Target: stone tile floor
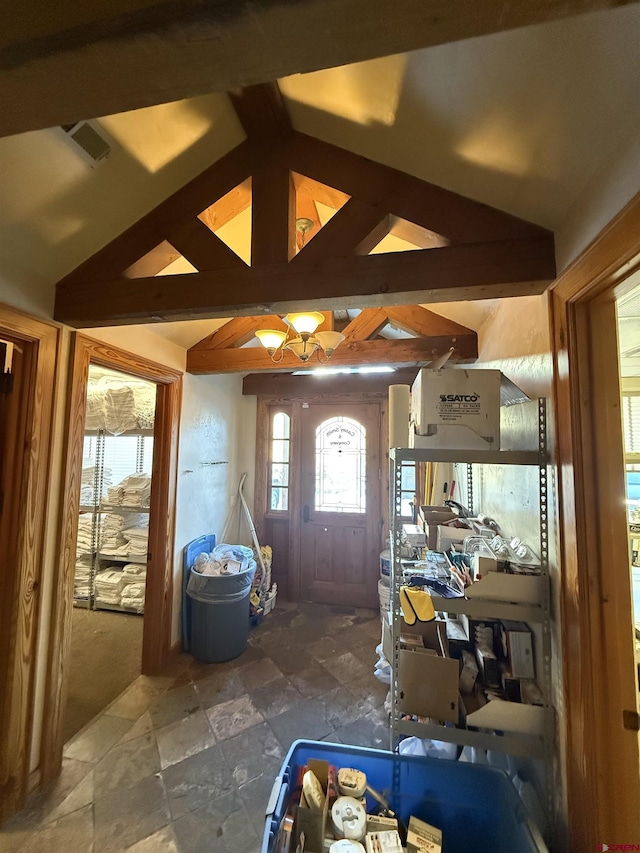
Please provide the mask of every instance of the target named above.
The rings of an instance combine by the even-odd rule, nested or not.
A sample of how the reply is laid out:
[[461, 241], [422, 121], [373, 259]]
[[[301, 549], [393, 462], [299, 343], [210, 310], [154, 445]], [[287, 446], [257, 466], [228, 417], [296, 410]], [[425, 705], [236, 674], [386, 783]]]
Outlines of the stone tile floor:
[[239, 659], [223, 664], [205, 665], [184, 654], [160, 677], [141, 677], [65, 746], [62, 774], [50, 791], [32, 797], [24, 810], [0, 829], [0, 853], [115, 853], [126, 850], [135, 853], [259, 853], [264, 825], [264, 810], [276, 775], [289, 746], [297, 737], [388, 749], [389, 727], [383, 704], [388, 689], [372, 676], [381, 629], [376, 612], [316, 605], [280, 603], [251, 634], [248, 647]]

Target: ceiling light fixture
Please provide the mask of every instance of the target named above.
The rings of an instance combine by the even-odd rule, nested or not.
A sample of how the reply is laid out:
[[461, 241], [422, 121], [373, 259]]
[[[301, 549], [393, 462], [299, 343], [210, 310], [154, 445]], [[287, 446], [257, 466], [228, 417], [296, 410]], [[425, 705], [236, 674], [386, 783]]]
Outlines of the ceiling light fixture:
[[[320, 363], [327, 363], [340, 343], [344, 340], [344, 334], [334, 331], [315, 332], [324, 320], [324, 315], [319, 312], [301, 312], [288, 314], [284, 318], [289, 328], [286, 332], [275, 330], [260, 330], [255, 333], [257, 337], [266, 349], [274, 363], [283, 362], [285, 349], [292, 353], [301, 361], [306, 363], [315, 352]], [[293, 329], [296, 335], [289, 339], [289, 329]], [[321, 358], [321, 352], [326, 356]]]

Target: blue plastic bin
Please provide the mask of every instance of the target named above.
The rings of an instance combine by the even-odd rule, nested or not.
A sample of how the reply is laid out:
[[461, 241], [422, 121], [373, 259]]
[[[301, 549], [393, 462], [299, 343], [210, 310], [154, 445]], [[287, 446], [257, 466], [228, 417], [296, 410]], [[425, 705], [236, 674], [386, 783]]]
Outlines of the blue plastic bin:
[[[296, 741], [291, 747], [274, 785], [267, 809], [266, 823], [261, 853], [273, 853], [281, 820], [285, 815], [291, 783], [295, 784], [297, 768], [306, 764], [309, 758], [318, 758], [340, 767], [353, 767], [366, 773], [370, 785], [388, 798], [391, 806], [406, 824], [412, 814], [443, 830], [443, 853], [546, 853], [547, 849], [539, 835], [530, 825], [524, 807], [507, 775], [495, 767], [396, 754], [385, 751], [310, 741]], [[367, 796], [368, 809], [375, 805]], [[394, 790], [394, 774], [398, 780]]]

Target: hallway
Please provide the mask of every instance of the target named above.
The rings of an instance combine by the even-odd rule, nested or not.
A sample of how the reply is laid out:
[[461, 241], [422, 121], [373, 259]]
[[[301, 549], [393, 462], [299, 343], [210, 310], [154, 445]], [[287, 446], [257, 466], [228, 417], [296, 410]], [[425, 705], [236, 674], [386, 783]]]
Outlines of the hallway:
[[239, 659], [223, 664], [205, 665], [184, 654], [159, 677], [141, 677], [65, 746], [62, 775], [47, 795], [36, 797], [0, 831], [0, 853], [69, 853], [116, 853], [127, 850], [137, 853], [259, 853], [264, 825], [264, 811], [276, 774], [291, 743], [299, 737], [387, 749], [389, 730], [383, 704], [388, 688], [374, 678], [375, 647], [380, 640], [380, 621], [376, 612], [317, 605], [294, 605], [283, 602], [251, 634], [248, 648]]

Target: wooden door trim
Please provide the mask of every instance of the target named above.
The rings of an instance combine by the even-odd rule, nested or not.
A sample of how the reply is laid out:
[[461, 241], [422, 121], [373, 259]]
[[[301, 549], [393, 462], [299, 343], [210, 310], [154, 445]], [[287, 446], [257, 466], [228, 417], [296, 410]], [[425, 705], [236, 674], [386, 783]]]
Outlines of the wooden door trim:
[[626, 536], [619, 535], [619, 512], [613, 510], [620, 497], [610, 472], [621, 469], [619, 402], [617, 417], [615, 411], [618, 382], [611, 331], [612, 313], [598, 309], [597, 300], [613, 300], [615, 288], [640, 266], [640, 194], [633, 199], [557, 281], [550, 294], [550, 316], [554, 363], [554, 400], [556, 421], [562, 578], [560, 592], [563, 658], [568, 828], [572, 851], [589, 850], [606, 841], [634, 841], [640, 804], [640, 790], [630, 782], [638, 777], [638, 734], [623, 729], [619, 704], [625, 699], [614, 691], [623, 688], [623, 674], [633, 642], [630, 624], [619, 614], [631, 614], [629, 584], [611, 584], [611, 571], [619, 578], [628, 564]]
[[28, 384], [24, 398], [27, 440], [21, 462], [22, 476], [19, 499], [21, 504], [17, 529], [17, 558], [14, 565], [15, 581], [11, 599], [0, 602], [2, 618], [11, 620], [11, 655], [3, 663], [3, 683], [4, 709], [0, 734], [0, 823], [23, 806], [28, 787], [29, 769], [33, 733], [34, 689], [41, 605], [42, 574], [46, 534], [47, 496], [49, 486], [56, 370], [60, 354], [60, 327], [30, 317], [6, 306], [0, 306], [0, 330], [21, 341], [31, 350]]
[[149, 675], [159, 673], [166, 662], [170, 651], [177, 460], [182, 373], [76, 332], [73, 341], [69, 382], [65, 440], [66, 456], [59, 538], [60, 556], [54, 577], [48, 676], [46, 691], [46, 712], [41, 758], [44, 783], [56, 776], [61, 765], [63, 744], [62, 733], [68, 674], [76, 545], [82, 469], [82, 457], [89, 365], [94, 364], [122, 371], [157, 384], [157, 395], [150, 511], [149, 547], [151, 569], [147, 575], [142, 661], [142, 672]]

